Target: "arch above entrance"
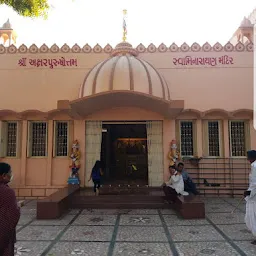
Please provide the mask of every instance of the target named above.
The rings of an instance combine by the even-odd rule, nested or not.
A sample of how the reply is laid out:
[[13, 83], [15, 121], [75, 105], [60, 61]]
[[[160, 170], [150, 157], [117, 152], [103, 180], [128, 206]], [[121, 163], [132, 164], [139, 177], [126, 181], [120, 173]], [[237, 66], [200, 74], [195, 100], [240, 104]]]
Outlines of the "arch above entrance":
[[69, 102], [70, 107], [71, 111], [76, 113], [80, 116], [84, 118], [96, 112], [106, 109], [121, 107], [126, 107], [141, 108], [145, 110], [157, 113], [161, 115], [166, 118], [172, 118], [181, 113], [184, 108], [184, 100], [175, 100], [171, 101], [162, 99], [154, 96], [138, 92], [130, 91], [125, 91], [112, 91], [100, 93], [94, 95], [88, 96]]

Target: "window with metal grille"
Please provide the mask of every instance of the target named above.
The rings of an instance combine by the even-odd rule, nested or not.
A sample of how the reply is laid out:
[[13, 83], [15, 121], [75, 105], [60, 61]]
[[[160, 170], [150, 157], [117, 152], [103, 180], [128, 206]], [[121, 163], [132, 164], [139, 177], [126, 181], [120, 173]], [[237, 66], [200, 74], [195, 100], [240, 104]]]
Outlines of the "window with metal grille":
[[6, 156], [9, 157], [16, 157], [17, 155], [17, 123], [15, 122], [7, 122], [7, 135], [6, 152]]
[[181, 121], [180, 124], [180, 132], [181, 154], [183, 156], [193, 156], [194, 152], [193, 137], [193, 122], [191, 121]]
[[245, 122], [241, 121], [231, 121], [230, 124], [230, 139], [231, 155], [234, 156], [246, 156], [246, 147], [245, 128]]
[[61, 122], [59, 121], [55, 123], [55, 152], [56, 156], [68, 156], [68, 122]]
[[32, 122], [31, 125], [31, 156], [34, 157], [46, 156], [47, 154], [47, 123], [45, 122]]
[[208, 152], [209, 156], [220, 156], [220, 143], [219, 138], [220, 140], [219, 131], [219, 122], [217, 121], [209, 121], [208, 124]]

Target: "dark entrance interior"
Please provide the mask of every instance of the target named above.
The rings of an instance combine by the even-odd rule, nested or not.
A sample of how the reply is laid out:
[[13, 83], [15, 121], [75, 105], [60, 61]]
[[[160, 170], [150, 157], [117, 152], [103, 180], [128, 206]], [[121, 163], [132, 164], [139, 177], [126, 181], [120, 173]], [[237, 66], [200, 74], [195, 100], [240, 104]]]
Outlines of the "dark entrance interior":
[[147, 137], [146, 126], [144, 123], [134, 123], [109, 123], [103, 124], [102, 136], [101, 157], [104, 173], [103, 184], [124, 185], [128, 184], [133, 185], [148, 185], [148, 170], [147, 147]]

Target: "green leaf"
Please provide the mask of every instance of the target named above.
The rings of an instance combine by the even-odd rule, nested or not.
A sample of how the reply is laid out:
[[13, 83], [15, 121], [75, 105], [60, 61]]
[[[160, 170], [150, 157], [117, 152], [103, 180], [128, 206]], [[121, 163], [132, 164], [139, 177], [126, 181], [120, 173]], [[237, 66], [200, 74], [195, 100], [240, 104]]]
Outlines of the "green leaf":
[[46, 19], [48, 16], [48, 12], [50, 7], [48, 3], [48, 0], [0, 0], [0, 5], [6, 5], [12, 8], [16, 12], [20, 15], [25, 17], [29, 17], [33, 18], [42, 17]]

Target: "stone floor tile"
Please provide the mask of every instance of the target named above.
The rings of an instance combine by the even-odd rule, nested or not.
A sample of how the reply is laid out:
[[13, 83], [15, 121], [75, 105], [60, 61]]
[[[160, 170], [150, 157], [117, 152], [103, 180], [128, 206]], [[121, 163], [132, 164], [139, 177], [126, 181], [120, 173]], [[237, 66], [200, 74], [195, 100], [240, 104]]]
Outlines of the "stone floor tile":
[[[233, 224], [231, 225], [218, 225], [218, 228], [224, 232], [230, 239], [235, 240], [253, 240], [253, 237], [251, 233], [247, 228], [245, 224]], [[255, 250], [255, 254], [256, 256], [256, 252]], [[256, 246], [255, 249], [256, 251]]]
[[15, 256], [37, 256], [41, 255], [46, 248], [50, 245], [50, 242], [35, 241], [31, 242], [32, 241], [18, 241], [15, 245]]
[[240, 202], [240, 204], [244, 204], [245, 206], [246, 202], [247, 201], [243, 200], [241, 202], [241, 197], [237, 197], [235, 198], [224, 198], [224, 202], [225, 201], [231, 204], [236, 205]]
[[107, 256], [108, 252], [109, 244], [108, 242], [58, 242], [51, 250], [48, 255], [61, 256], [79, 255], [86, 256], [95, 256], [93, 255], [102, 256]]
[[114, 249], [113, 256], [171, 256], [173, 255], [171, 251], [170, 247], [168, 243], [127, 243], [117, 242]]
[[21, 215], [19, 220], [18, 225], [22, 225], [22, 226], [27, 224], [31, 221], [36, 219], [37, 218], [33, 215]]
[[167, 237], [166, 236], [163, 227], [147, 227], [143, 226], [139, 227], [138, 226], [134, 227], [128, 226], [119, 226], [116, 241], [126, 241], [145, 242], [162, 242], [167, 241]]
[[134, 210], [130, 210], [128, 213], [128, 214], [133, 215], [158, 215], [158, 210], [156, 209], [132, 209]]
[[196, 219], [186, 220], [176, 215], [163, 215], [163, 217], [167, 226], [186, 225], [209, 225], [210, 223], [205, 219]]
[[28, 226], [23, 229], [17, 234], [17, 240], [21, 241], [28, 240], [34, 241], [39, 240], [54, 240], [60, 233], [65, 227], [63, 226]]
[[80, 211], [80, 209], [69, 209], [66, 214], [75, 215], [77, 215]]
[[116, 220], [117, 216], [115, 215], [80, 215], [73, 223], [72, 225], [93, 225], [97, 226], [98, 225], [115, 225]]
[[[119, 210], [117, 209], [84, 209], [81, 213], [81, 215], [95, 215], [93, 214], [100, 215], [115, 215], [119, 214]], [[122, 210], [125, 212], [129, 211], [131, 210]]]
[[80, 241], [78, 242], [85, 241], [110, 241], [112, 237], [114, 229], [114, 226], [106, 226], [102, 227], [98, 226], [72, 226], [68, 228], [68, 229], [61, 238], [61, 241]]
[[37, 203], [37, 200], [31, 200], [27, 202], [25, 200], [25, 207], [29, 207], [27, 206], [32, 207], [36, 207]]
[[20, 229], [24, 226], [20, 225], [17, 225], [16, 228], [16, 232], [19, 232], [19, 228]]
[[189, 243], [183, 242], [181, 243], [176, 243], [175, 245], [178, 251], [179, 255], [188, 256], [204, 256], [208, 255], [213, 256], [236, 256], [241, 255], [227, 243], [223, 242], [203, 242]]
[[205, 209], [206, 213], [209, 213], [214, 212], [212, 213], [221, 212], [219, 213], [223, 212], [226, 212], [231, 213], [233, 211], [234, 207], [234, 206], [227, 203], [224, 203], [220, 204], [205, 204]]
[[146, 225], [151, 225], [162, 226], [162, 223], [160, 218], [159, 215], [122, 215], [120, 219], [120, 224], [118, 225], [133, 225], [137, 226]]
[[172, 215], [176, 215], [177, 214], [175, 210], [171, 209], [163, 209], [159, 211], [162, 213], [160, 214], [165, 215], [170, 215], [168, 214]]
[[201, 196], [200, 199], [201, 200], [206, 204], [217, 204], [224, 203], [222, 204], [228, 203], [224, 201], [224, 199], [217, 197], [205, 197]]
[[37, 219], [33, 221], [30, 225], [39, 226], [65, 226], [69, 224], [75, 216], [76, 215], [66, 215], [62, 216], [62, 217], [58, 219], [48, 220], [37, 220]]
[[[256, 245], [252, 245], [251, 242], [253, 240], [250, 240], [246, 241], [234, 241], [235, 244], [248, 256], [255, 256], [256, 254]], [[252, 239], [255, 240], [255, 239], [256, 238]]]
[[37, 211], [36, 208], [24, 207], [22, 207], [21, 210], [21, 214], [24, 215], [34, 215], [35, 216]]
[[207, 213], [207, 216], [213, 223], [218, 224], [235, 224], [244, 223], [244, 220], [245, 214], [241, 212], [237, 211], [232, 214], [230, 213]]
[[204, 226], [190, 226], [192, 227], [184, 226], [176, 226], [168, 227], [170, 233], [173, 240], [176, 241], [186, 241], [184, 242], [191, 241], [213, 241], [211, 240], [221, 241], [224, 239], [212, 226], [208, 225]]

